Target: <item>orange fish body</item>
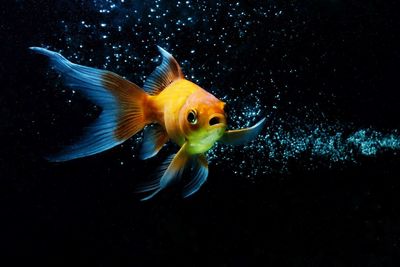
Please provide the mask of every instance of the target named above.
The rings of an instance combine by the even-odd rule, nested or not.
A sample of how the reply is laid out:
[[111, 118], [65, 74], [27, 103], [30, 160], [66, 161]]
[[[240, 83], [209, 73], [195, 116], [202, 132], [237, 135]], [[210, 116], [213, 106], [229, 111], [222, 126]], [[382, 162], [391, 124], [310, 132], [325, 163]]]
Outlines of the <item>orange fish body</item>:
[[187, 197], [196, 192], [206, 180], [208, 175], [208, 165], [205, 153], [218, 141], [228, 144], [235, 145], [242, 144], [256, 137], [265, 123], [265, 118], [252, 127], [244, 129], [226, 131], [227, 123], [224, 103], [197, 85], [185, 79], [180, 67], [174, 58], [162, 48], [158, 47], [163, 59], [161, 65], [147, 78], [143, 89], [112, 72], [100, 70], [71, 63], [59, 54], [42, 48], [32, 47], [31, 49], [41, 54], [48, 56], [53, 67], [61, 73], [69, 87], [78, 90], [84, 94], [96, 104], [102, 107], [102, 112], [80, 141], [66, 148], [59, 154], [50, 158], [51, 161], [64, 161], [96, 154], [120, 144], [144, 128], [144, 139], [140, 153], [141, 158], [145, 159], [155, 156], [165, 143], [171, 140], [180, 146], [179, 152], [168, 158], [162, 166], [160, 174], [152, 181], [142, 186], [139, 191], [147, 194], [143, 201], [151, 198], [174, 181], [180, 178], [184, 169], [190, 170], [191, 178], [190, 182], [184, 187], [183, 196]]
[[[224, 109], [225, 103], [219, 100], [211, 94], [190, 81], [184, 79], [180, 79], [172, 83], [167, 87], [158, 95], [149, 97], [146, 109], [153, 111], [150, 115], [152, 119], [151, 123], [157, 123], [162, 125], [171, 140], [180, 146], [184, 144], [185, 140], [189, 141], [194, 140], [188, 147], [188, 153], [193, 154], [202, 153], [208, 151], [217, 140], [224, 134], [226, 126], [226, 122]], [[197, 122], [193, 123], [187, 122], [187, 114], [191, 111], [196, 112]], [[216, 138], [209, 138], [208, 143], [202, 136], [196, 137], [192, 132], [199, 132], [202, 128], [202, 133]], [[198, 144], [197, 139], [203, 140], [204, 147]], [[196, 134], [201, 136], [201, 133]]]

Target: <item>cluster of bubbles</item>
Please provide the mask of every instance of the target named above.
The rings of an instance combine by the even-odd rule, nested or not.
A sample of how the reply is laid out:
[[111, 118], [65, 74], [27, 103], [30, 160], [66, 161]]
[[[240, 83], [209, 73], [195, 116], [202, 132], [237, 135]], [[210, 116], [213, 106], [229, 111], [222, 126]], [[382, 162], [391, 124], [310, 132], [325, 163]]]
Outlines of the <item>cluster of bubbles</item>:
[[[299, 120], [288, 115], [285, 120], [279, 119], [260, 136], [255, 140], [241, 148], [218, 145], [208, 153], [209, 158], [217, 164], [229, 165], [229, 169], [233, 169], [235, 173], [251, 178], [259, 174], [264, 174], [285, 173], [290, 172], [289, 164], [291, 160], [298, 160], [301, 158], [305, 168], [311, 170], [322, 165], [329, 167], [337, 166], [337, 163], [357, 163], [360, 158], [367, 157], [371, 157], [390, 150], [395, 156], [400, 148], [400, 135], [398, 131], [394, 130], [386, 132], [377, 131], [371, 128], [360, 129], [352, 131], [338, 124], [321, 123], [317, 125], [315, 124], [303, 124]], [[238, 156], [242, 159], [238, 161]]]

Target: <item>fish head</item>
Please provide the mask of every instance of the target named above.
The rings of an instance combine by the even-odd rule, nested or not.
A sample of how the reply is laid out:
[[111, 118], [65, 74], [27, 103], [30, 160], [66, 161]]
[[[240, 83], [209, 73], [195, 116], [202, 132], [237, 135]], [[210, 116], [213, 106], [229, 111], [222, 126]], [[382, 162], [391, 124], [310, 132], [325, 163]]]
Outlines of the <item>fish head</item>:
[[208, 150], [222, 137], [227, 127], [227, 118], [224, 110], [225, 106], [225, 103], [206, 91], [202, 89], [196, 91], [190, 95], [180, 110], [179, 119], [180, 128], [185, 137], [185, 139], [188, 143], [188, 152], [195, 154], [206, 152]]

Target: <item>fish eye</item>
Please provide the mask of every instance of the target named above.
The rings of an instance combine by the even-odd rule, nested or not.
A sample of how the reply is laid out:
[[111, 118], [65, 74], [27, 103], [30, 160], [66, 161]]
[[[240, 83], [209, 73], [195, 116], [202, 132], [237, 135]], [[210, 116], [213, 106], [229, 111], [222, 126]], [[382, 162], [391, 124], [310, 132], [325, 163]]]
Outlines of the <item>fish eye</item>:
[[190, 110], [187, 116], [187, 121], [191, 124], [196, 124], [197, 122], [197, 114], [195, 110]]

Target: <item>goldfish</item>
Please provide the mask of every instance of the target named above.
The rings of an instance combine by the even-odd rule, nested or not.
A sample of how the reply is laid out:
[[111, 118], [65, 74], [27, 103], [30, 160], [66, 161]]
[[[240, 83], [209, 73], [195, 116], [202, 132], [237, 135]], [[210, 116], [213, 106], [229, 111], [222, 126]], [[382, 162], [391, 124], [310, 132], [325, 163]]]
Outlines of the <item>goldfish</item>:
[[208, 178], [208, 163], [205, 153], [213, 147], [216, 142], [231, 145], [241, 145], [255, 138], [261, 131], [265, 123], [265, 117], [251, 127], [234, 130], [227, 130], [227, 120], [226, 103], [220, 100], [196, 84], [186, 79], [179, 65], [173, 56], [161, 47], [157, 46], [162, 58], [161, 62], [146, 80], [142, 88], [115, 73], [72, 63], [59, 53], [38, 47], [30, 47], [33, 51], [48, 57], [51, 66], [63, 77], [66, 87], [78, 91], [103, 110], [100, 114], [76, 143], [66, 147], [59, 153], [48, 158], [51, 162], [61, 162], [93, 155], [115, 147], [143, 130], [143, 141], [140, 153], [140, 159], [147, 159], [155, 156], [167, 142], [171, 141], [177, 144], [180, 148], [178, 152], [168, 157], [161, 166], [154, 179], [140, 187], [138, 192], [145, 194], [142, 200], [150, 199], [163, 189], [180, 180], [184, 171], [189, 173], [190, 180], [183, 188], [182, 197], [188, 197], [198, 191]]

